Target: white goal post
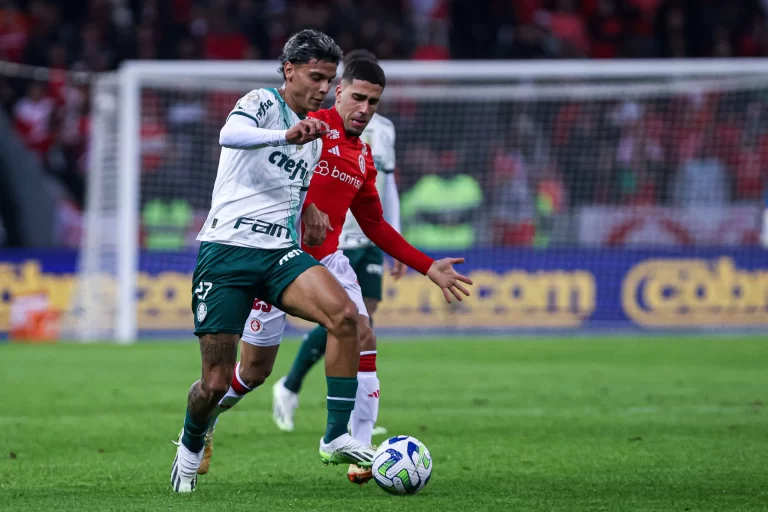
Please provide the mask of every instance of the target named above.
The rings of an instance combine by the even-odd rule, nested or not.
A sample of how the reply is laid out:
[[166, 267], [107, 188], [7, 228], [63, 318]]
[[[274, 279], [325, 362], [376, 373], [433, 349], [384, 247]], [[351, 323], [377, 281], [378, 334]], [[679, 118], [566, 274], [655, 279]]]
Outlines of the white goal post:
[[[148, 109], [158, 108], [143, 99], [143, 91], [156, 91], [161, 99], [206, 91], [243, 94], [254, 87], [280, 86], [277, 62], [127, 61], [116, 73], [96, 78], [92, 89], [92, 126], [88, 181], [89, 195], [85, 214], [84, 233], [72, 310], [64, 326], [67, 339], [134, 342], [143, 331], [151, 333], [163, 330], [161, 326], [140, 327], [137, 309], [141, 265], [140, 226], [142, 215], [142, 120]], [[440, 102], [440, 104], [486, 102], [489, 109], [495, 109], [499, 102], [526, 103], [564, 99], [588, 102], [639, 97], [657, 97], [698, 90], [735, 91], [768, 88], [768, 59], [699, 60], [551, 61], [519, 61], [382, 62], [389, 84], [382, 104], [391, 101]], [[178, 144], [213, 144], [215, 140], [208, 131], [196, 131], [186, 128], [187, 140]], [[201, 172], [215, 172], [216, 163], [212, 158], [198, 162]], [[189, 311], [188, 330], [191, 336], [193, 314]], [[210, 188], [203, 192], [210, 198]]]

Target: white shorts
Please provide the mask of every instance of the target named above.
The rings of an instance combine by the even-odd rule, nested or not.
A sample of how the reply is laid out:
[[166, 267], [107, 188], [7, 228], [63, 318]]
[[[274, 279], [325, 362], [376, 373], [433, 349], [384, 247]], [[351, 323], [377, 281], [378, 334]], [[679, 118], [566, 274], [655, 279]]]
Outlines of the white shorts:
[[[255, 298], [253, 308], [245, 325], [242, 339], [247, 343], [258, 346], [273, 346], [280, 344], [286, 325], [286, 314], [281, 310]], [[336, 252], [322, 259], [321, 263], [333, 274], [347, 292], [349, 296], [356, 305], [360, 314], [368, 316], [367, 310], [364, 303], [361, 289], [357, 277], [348, 260], [341, 250], [337, 250]]]

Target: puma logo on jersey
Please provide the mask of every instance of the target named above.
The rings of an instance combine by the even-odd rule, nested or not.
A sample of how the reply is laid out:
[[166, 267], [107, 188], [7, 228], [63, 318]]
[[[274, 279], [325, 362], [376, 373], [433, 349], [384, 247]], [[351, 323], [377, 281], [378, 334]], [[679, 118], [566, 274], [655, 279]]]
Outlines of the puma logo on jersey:
[[279, 261], [279, 265], [281, 266], [286, 262], [291, 259], [299, 255], [303, 252], [299, 249], [294, 249], [285, 254]]
[[269, 162], [276, 165], [286, 172], [290, 174], [290, 179], [292, 180], [296, 178], [296, 176], [300, 174], [300, 178], [304, 180], [308, 171], [308, 164], [302, 158], [297, 162], [280, 151], [276, 151], [269, 155]]
[[334, 146], [328, 150], [328, 152], [336, 156], [340, 156], [340, 151], [338, 146]]

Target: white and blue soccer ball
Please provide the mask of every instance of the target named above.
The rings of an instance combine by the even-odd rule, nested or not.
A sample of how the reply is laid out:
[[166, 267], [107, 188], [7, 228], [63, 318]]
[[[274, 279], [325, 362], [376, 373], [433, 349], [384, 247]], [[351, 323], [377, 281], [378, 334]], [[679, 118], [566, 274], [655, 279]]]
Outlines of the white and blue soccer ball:
[[426, 486], [431, 476], [433, 465], [430, 453], [426, 446], [417, 439], [409, 436], [396, 436], [385, 441], [378, 448], [373, 458], [372, 471], [374, 480], [381, 488], [390, 493], [400, 495], [409, 495], [418, 493]]

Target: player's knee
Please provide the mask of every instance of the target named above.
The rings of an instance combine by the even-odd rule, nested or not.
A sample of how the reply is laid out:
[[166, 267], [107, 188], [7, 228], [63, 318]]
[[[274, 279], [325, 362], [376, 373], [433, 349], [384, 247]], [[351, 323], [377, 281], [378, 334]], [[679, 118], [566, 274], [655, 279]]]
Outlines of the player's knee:
[[210, 402], [218, 402], [227, 392], [230, 386], [232, 375], [227, 376], [224, 372], [218, 372], [202, 380], [201, 387], [203, 393]]
[[245, 367], [241, 365], [240, 372], [240, 377], [244, 383], [248, 388], [253, 389], [263, 384], [272, 372], [272, 364], [260, 364], [252, 364]]
[[329, 315], [329, 321], [326, 329], [332, 334], [338, 336], [352, 333], [356, 333], [358, 325], [357, 320], [359, 314], [356, 305], [350, 299], [341, 304], [333, 314]]
[[367, 351], [376, 350], [376, 337], [373, 331], [368, 323], [367, 318], [365, 323], [359, 327], [360, 351]]

